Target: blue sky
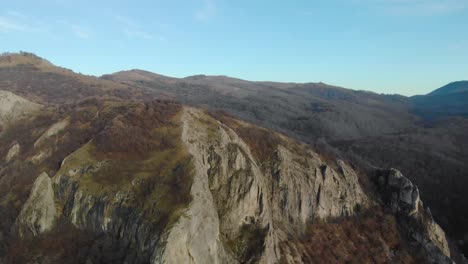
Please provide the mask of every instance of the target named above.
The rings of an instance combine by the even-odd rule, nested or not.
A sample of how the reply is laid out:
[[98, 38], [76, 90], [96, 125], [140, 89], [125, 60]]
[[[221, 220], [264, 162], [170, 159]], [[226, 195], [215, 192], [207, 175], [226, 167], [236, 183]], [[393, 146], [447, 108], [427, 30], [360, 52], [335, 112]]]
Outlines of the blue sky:
[[210, 0], [135, 1], [119, 0], [83, 1], [65, 0], [17, 0], [2, 1], [0, 12], [0, 51], [30, 51], [48, 59], [54, 63], [86, 74], [99, 75], [126, 69], [139, 68], [171, 76], [182, 77], [196, 74], [225, 75], [251, 80], [264, 80], [294, 82], [323, 82], [349, 88], [375, 91], [379, 93], [424, 94], [449, 82], [468, 79], [468, 0], [332, 0], [324, 1]]

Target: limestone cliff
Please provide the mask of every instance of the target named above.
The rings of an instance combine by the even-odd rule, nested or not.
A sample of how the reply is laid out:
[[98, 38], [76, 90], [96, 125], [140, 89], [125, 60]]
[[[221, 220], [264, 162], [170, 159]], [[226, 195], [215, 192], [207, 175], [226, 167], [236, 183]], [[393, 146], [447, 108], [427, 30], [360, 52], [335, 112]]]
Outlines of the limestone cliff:
[[[354, 253], [329, 256], [326, 249], [316, 250], [310, 240], [314, 232], [327, 229], [330, 224], [358, 229], [360, 221], [377, 222], [372, 210], [378, 210], [390, 223], [392, 235], [391, 239], [366, 229], [358, 236], [366, 238], [366, 250], [382, 252], [376, 263], [393, 262], [415, 263], [421, 260], [436, 263], [451, 263], [450, 254], [445, 234], [424, 209], [416, 187], [395, 170], [377, 172], [374, 184], [379, 191], [363, 188], [361, 182], [367, 175], [360, 174], [350, 163], [321, 155], [305, 145], [279, 134], [229, 117], [210, 114], [202, 110], [165, 102], [142, 103], [89, 100], [60, 110], [42, 125], [19, 137], [0, 138], [8, 147], [2, 147], [0, 188], [7, 193], [0, 209], [15, 219], [12, 225], [3, 224], [0, 235], [0, 262], [55, 263], [65, 260], [80, 263], [312, 263], [319, 259], [329, 263], [351, 261]], [[37, 173], [30, 189], [17, 190], [16, 183], [22, 176]], [[328, 232], [320, 244], [334, 249], [332, 235]], [[350, 248], [359, 242], [342, 237], [339, 242]], [[63, 249], [47, 246], [50, 241], [62, 241]], [[81, 242], [81, 249], [66, 247]], [[33, 251], [28, 251], [33, 243], [37, 243]], [[12, 241], [1, 241], [8, 236]], [[75, 253], [73, 260], [66, 258]], [[353, 230], [344, 230], [352, 235]]]
[[433, 219], [431, 214], [424, 207], [420, 197], [418, 188], [414, 185], [396, 169], [392, 169], [384, 171], [378, 171], [376, 178], [377, 184], [383, 195], [383, 200], [392, 212], [398, 216], [402, 225], [413, 239], [422, 245], [423, 249], [428, 257], [428, 262], [433, 263], [450, 263], [454, 262], [450, 258], [450, 250], [447, 239], [443, 230]]
[[[169, 235], [164, 259], [176, 263], [183, 263], [191, 259], [198, 263], [245, 263], [249, 262], [278, 263], [282, 255], [279, 244], [291, 235], [299, 236], [303, 233], [307, 224], [318, 218], [336, 217], [352, 215], [357, 205], [363, 206], [367, 205], [367, 199], [360, 187], [355, 172], [342, 161], [338, 161], [336, 170], [330, 167], [315, 153], [286, 138], [281, 138], [269, 160], [260, 160], [253, 155], [250, 148], [234, 130], [196, 109], [186, 108], [182, 117], [184, 124], [183, 140], [187, 145], [193, 157], [195, 176], [192, 191], [193, 200], [187, 214]], [[258, 129], [253, 126], [248, 129]], [[204, 226], [210, 229], [205, 231]]]
[[47, 173], [41, 173], [36, 180], [30, 194], [29, 198], [24, 205], [18, 217], [17, 223], [19, 227], [19, 232], [21, 236], [25, 236], [29, 232], [36, 236], [46, 232], [51, 231], [54, 226], [56, 220], [57, 214], [54, 201], [54, 190], [53, 192], [51, 181]]

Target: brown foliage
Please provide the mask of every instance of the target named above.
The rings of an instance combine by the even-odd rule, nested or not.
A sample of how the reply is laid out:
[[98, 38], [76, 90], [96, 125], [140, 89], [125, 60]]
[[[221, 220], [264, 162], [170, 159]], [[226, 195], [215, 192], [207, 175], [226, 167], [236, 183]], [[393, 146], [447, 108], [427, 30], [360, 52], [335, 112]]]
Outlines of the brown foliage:
[[400, 233], [394, 216], [385, 214], [380, 209], [376, 208], [359, 216], [333, 220], [328, 222], [318, 221], [309, 226], [307, 231], [303, 238], [298, 241], [291, 241], [285, 242], [286, 246], [295, 246], [302, 249], [301, 255], [302, 259], [305, 263], [420, 263], [421, 259], [417, 258], [404, 238]]
[[[157, 148], [161, 150], [172, 146], [170, 140], [155, 135], [155, 129], [165, 126], [171, 126], [172, 118], [180, 109], [180, 105], [171, 102], [163, 101], [143, 103], [136, 104], [123, 108], [116, 108], [105, 114], [106, 118], [98, 122], [105, 123], [103, 128], [97, 135], [94, 142], [99, 152], [105, 153], [116, 154], [123, 153], [139, 155], [143, 155]], [[101, 124], [95, 124], [97, 127]]]

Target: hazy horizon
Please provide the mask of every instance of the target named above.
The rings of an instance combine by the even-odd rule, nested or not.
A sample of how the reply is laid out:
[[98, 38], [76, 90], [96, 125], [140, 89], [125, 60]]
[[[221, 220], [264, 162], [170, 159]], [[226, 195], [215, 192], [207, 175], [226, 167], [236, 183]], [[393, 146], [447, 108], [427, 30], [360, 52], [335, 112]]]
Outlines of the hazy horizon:
[[253, 81], [295, 82], [299, 83], [320, 82], [352, 89], [373, 91], [377, 93], [410, 95], [425, 94], [451, 82], [467, 79], [468, 43], [468, 16], [468, 2], [460, 0], [441, 1], [437, 0], [422, 1], [418, 0], [401, 1], [389, 0], [369, 1], [341, 0], [313, 3], [302, 1], [286, 4], [271, 3], [267, 1], [238, 1], [234, 3], [220, 0], [162, 1], [101, 1], [95, 4], [91, 1], [51, 0], [41, 0], [36, 2], [22, 1], [4, 3], [4, 11], [0, 11], [0, 29], [1, 51], [25, 51], [32, 52], [56, 64], [85, 74], [98, 76], [123, 70], [140, 69], [175, 77], [183, 77], [201, 74], [210, 75], [221, 75]]

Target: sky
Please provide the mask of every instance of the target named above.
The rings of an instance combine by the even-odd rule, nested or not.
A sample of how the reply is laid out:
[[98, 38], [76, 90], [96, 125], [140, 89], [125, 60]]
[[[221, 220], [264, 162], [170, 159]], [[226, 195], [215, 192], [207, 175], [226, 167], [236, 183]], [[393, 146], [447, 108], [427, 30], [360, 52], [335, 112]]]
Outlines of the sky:
[[231, 76], [254, 81], [307, 82], [323, 82], [348, 88], [373, 91], [378, 93], [411, 95], [425, 94], [450, 82], [468, 79], [468, 0], [329, 0], [325, 1], [233, 0], [174, 0], [168, 1], [92, 0], [0, 0], [0, 52], [28, 51], [45, 58], [58, 65], [86, 74], [97, 76], [122, 70], [143, 69], [169, 76], [182, 77], [198, 74]]

